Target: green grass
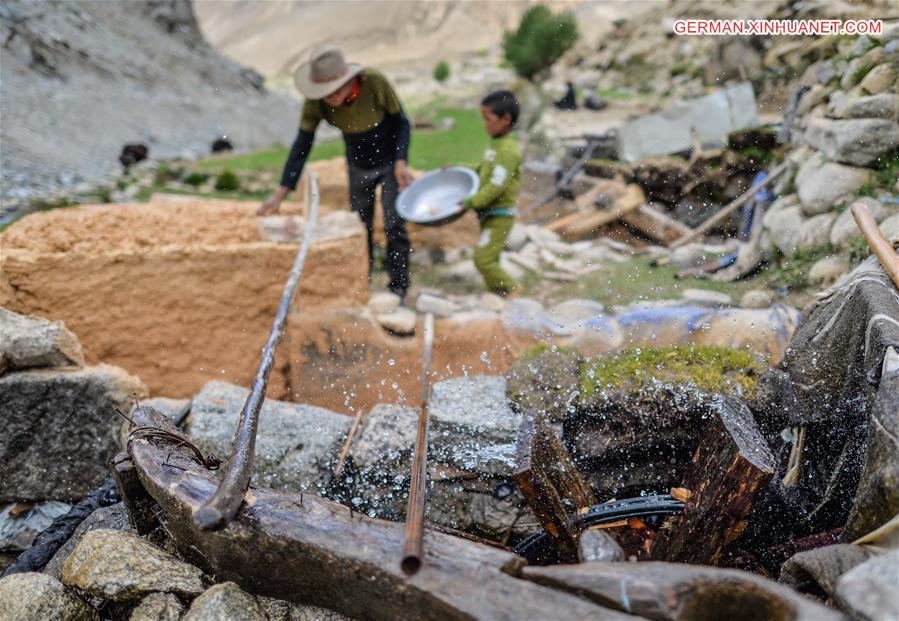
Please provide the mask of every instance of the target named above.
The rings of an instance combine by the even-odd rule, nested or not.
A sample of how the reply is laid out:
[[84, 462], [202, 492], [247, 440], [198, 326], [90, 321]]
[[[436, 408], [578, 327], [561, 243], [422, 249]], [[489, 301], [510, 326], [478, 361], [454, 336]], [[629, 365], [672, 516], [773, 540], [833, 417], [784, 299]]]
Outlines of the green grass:
[[[455, 127], [445, 131], [413, 131], [410, 153], [410, 166], [420, 170], [429, 170], [446, 165], [473, 164], [479, 161], [489, 140], [483, 129], [482, 121], [478, 111], [456, 108], [437, 110], [434, 115], [435, 121], [447, 117], [455, 119]], [[224, 157], [210, 157], [197, 162], [195, 167], [208, 170], [227, 169], [235, 171], [257, 171], [272, 170], [280, 172], [284, 165], [289, 151], [286, 146], [246, 154]], [[345, 154], [342, 140], [315, 143], [308, 161], [330, 159]]]
[[541, 297], [548, 303], [554, 303], [573, 298], [583, 298], [595, 300], [607, 306], [620, 305], [642, 300], [663, 299], [676, 299], [682, 297], [683, 290], [689, 288], [701, 288], [730, 294], [736, 303], [745, 291], [765, 285], [755, 278], [729, 283], [691, 277], [678, 280], [674, 277], [678, 270], [672, 266], [650, 266], [651, 259], [647, 257], [637, 257], [632, 260], [620, 263], [607, 262], [602, 269], [582, 277], [576, 282], [546, 286], [546, 280], [540, 285], [545, 288]]
[[807, 279], [810, 268], [819, 260], [836, 253], [830, 244], [826, 244], [809, 250], [796, 251], [792, 256], [782, 258], [779, 264], [771, 270], [770, 277], [773, 284], [778, 287], [782, 287], [792, 290], [801, 290], [807, 288], [809, 284]]

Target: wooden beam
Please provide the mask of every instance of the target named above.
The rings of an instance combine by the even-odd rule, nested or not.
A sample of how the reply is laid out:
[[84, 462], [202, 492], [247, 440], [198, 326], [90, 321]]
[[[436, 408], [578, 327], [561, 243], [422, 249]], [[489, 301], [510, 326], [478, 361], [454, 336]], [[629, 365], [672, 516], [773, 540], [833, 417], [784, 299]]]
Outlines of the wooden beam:
[[623, 215], [621, 219], [625, 223], [633, 227], [648, 237], [663, 245], [667, 245], [684, 236], [692, 233], [692, 229], [679, 221], [671, 217], [649, 204], [643, 204], [638, 208]]
[[569, 523], [578, 510], [594, 505], [597, 501], [591, 489], [582, 477], [564, 445], [540, 413], [533, 412], [524, 414], [517, 442], [515, 480], [526, 501], [545, 529], [555, 540], [562, 559], [572, 562], [577, 562], [577, 544], [580, 530], [572, 530]]
[[866, 207], [863, 203], [854, 203], [851, 208], [851, 212], [859, 228], [872, 251], [878, 258], [882, 266], [895, 285], [899, 289], [899, 257], [893, 247], [892, 243], [881, 234], [876, 222]]
[[[602, 226], [616, 221], [622, 218], [625, 214], [638, 208], [645, 203], [645, 196], [639, 185], [629, 184], [622, 195], [616, 199], [611, 207], [594, 211], [579, 218], [573, 218], [569, 220], [564, 228], [556, 230], [562, 237], [576, 239], [592, 234], [595, 230]], [[581, 211], [571, 215], [581, 215]]]
[[755, 423], [751, 412], [742, 401], [728, 397], [722, 403], [717, 415], [711, 418], [694, 455], [692, 465], [685, 476], [683, 487], [691, 491], [691, 496], [684, 511], [669, 528], [661, 529], [652, 552], [653, 559], [701, 564], [719, 565], [726, 562], [729, 549], [742, 535], [755, 502], [760, 496], [775, 473], [776, 461], [765, 440]]

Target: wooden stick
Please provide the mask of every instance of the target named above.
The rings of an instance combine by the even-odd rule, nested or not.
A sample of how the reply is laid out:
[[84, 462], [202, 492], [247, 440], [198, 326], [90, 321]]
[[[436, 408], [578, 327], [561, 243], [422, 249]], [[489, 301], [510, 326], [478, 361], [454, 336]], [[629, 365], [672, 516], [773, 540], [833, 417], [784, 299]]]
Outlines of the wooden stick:
[[899, 289], [899, 257], [890, 242], [881, 233], [876, 223], [865, 204], [858, 202], [851, 206], [851, 212], [860, 230], [866, 239], [869, 246], [880, 262], [882, 266], [895, 285]]
[[434, 317], [430, 313], [425, 316], [422, 382], [422, 402], [418, 426], [418, 434], [415, 447], [408, 500], [405, 530], [405, 538], [401, 563], [401, 569], [408, 576], [414, 575], [421, 568], [423, 555], [423, 535], [427, 477], [427, 457], [429, 412], [428, 408], [430, 389], [429, 370], [433, 345]]
[[[722, 221], [734, 211], [740, 207], [759, 191], [783, 173], [789, 165], [789, 161], [786, 160], [773, 169], [765, 179], [749, 188], [747, 191], [708, 219], [691, 233], [679, 239], [669, 247], [676, 248], [686, 244], [707, 231]], [[762, 224], [754, 222], [754, 226]]]
[[365, 414], [365, 410], [361, 408], [355, 417], [347, 438], [340, 453], [334, 472], [334, 480], [336, 481], [339, 477], [341, 473], [353, 441], [362, 420]]
[[274, 322], [262, 353], [262, 358], [256, 372], [250, 393], [241, 410], [238, 427], [235, 433], [230, 459], [220, 484], [213, 496], [193, 516], [194, 525], [203, 530], [214, 530], [224, 527], [233, 519], [243, 501], [251, 477], [260, 412], [264, 401], [267, 384], [274, 361], [276, 350], [282, 338], [286, 322], [302, 272], [305, 260], [311, 246], [318, 214], [319, 199], [317, 179], [314, 172], [309, 170], [307, 223], [303, 241], [285, 285]]

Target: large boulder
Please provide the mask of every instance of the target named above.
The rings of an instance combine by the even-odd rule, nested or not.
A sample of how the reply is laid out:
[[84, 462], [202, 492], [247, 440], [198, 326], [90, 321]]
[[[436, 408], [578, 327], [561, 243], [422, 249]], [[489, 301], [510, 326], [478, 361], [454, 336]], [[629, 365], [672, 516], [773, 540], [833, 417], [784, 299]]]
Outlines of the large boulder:
[[845, 118], [868, 118], [893, 119], [899, 109], [899, 95], [888, 93], [881, 93], [876, 95], [856, 97], [848, 97], [834, 108], [835, 115]]
[[[849, 208], [839, 214], [830, 232], [830, 241], [831, 245], [837, 248], [847, 248], [854, 240], [863, 237]], [[886, 218], [890, 212], [884, 207], [880, 201], [870, 197], [859, 197], [854, 202], [860, 202], [866, 206], [874, 219], [879, 222]]]
[[891, 549], [851, 569], [840, 578], [837, 584], [834, 599], [838, 606], [850, 614], [852, 618], [867, 621], [875, 621], [899, 618], [899, 600], [897, 600], [897, 584], [899, 584], [899, 550]]
[[[827, 212], [839, 205], [847, 203], [854, 198], [858, 189], [870, 176], [870, 171], [826, 161], [817, 153], [807, 160], [799, 167], [795, 181], [799, 198], [802, 204], [803, 214], [814, 215]], [[776, 226], [768, 226], [774, 234], [777, 230]], [[788, 226], [791, 222], [779, 222]], [[767, 214], [765, 221], [767, 226], [768, 220]]]
[[899, 123], [889, 119], [863, 119], [833, 120], [820, 117], [810, 119], [807, 124], [805, 139], [807, 143], [823, 153], [829, 160], [857, 166], [867, 166], [875, 164], [879, 158], [899, 146]]
[[836, 214], [832, 213], [821, 213], [810, 218], [803, 223], [800, 229], [798, 247], [799, 251], [808, 251], [828, 244], [832, 226], [836, 218]]
[[124, 503], [120, 502], [106, 507], [101, 507], [95, 510], [80, 523], [71, 536], [56, 552], [44, 568], [44, 572], [56, 578], [60, 577], [62, 565], [87, 532], [100, 529], [128, 531], [133, 530]]
[[85, 363], [80, 344], [76, 336], [68, 330], [63, 322], [56, 322], [33, 316], [22, 315], [0, 308], [0, 375], [9, 370], [65, 366], [81, 367]]
[[113, 530], [100, 529], [87, 532], [63, 564], [61, 578], [63, 583], [95, 596], [118, 601], [138, 600], [153, 591], [170, 592], [186, 596], [198, 595], [204, 591], [204, 587], [201, 570], [177, 559], [133, 533]]
[[58, 621], [99, 621], [100, 618], [96, 611], [77, 595], [53, 577], [39, 573], [16, 573], [0, 579], [0, 616], [11, 621], [46, 621], [52, 619]]
[[[254, 463], [253, 484], [282, 490], [319, 492], [327, 482], [329, 472], [352, 423], [352, 418], [315, 406], [266, 399], [261, 411]], [[188, 431], [193, 440], [204, 453], [213, 453], [224, 460], [228, 458], [242, 407], [249, 393], [247, 389], [222, 382], [208, 382], [193, 399]]]
[[193, 601], [182, 621], [218, 621], [224, 619], [231, 621], [268, 621], [265, 613], [255, 597], [244, 591], [236, 584], [232, 582], [227, 582], [215, 585], [204, 592]]
[[0, 438], [0, 501], [78, 500], [98, 485], [108, 473], [106, 464], [116, 451], [120, 419], [114, 409], [126, 409], [132, 395], [143, 396], [147, 390], [139, 379], [116, 367], [100, 365], [76, 370], [41, 370], [17, 372], [0, 377], [0, 415], [5, 431]]
[[771, 237], [772, 242], [784, 255], [789, 256], [795, 253], [798, 248], [800, 230], [804, 220], [802, 209], [799, 205], [781, 209], [775, 212], [766, 213], [764, 217], [764, 225]]

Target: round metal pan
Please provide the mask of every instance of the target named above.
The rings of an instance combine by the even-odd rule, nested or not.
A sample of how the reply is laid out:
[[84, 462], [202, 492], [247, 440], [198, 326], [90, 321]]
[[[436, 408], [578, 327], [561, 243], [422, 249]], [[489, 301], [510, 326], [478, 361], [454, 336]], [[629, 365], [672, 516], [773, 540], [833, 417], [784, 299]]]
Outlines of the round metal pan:
[[476, 192], [480, 183], [475, 171], [462, 167], [451, 167], [432, 171], [422, 176], [402, 191], [397, 198], [396, 209], [399, 215], [407, 221], [428, 226], [436, 226], [448, 223], [460, 217], [464, 212], [459, 203]]

